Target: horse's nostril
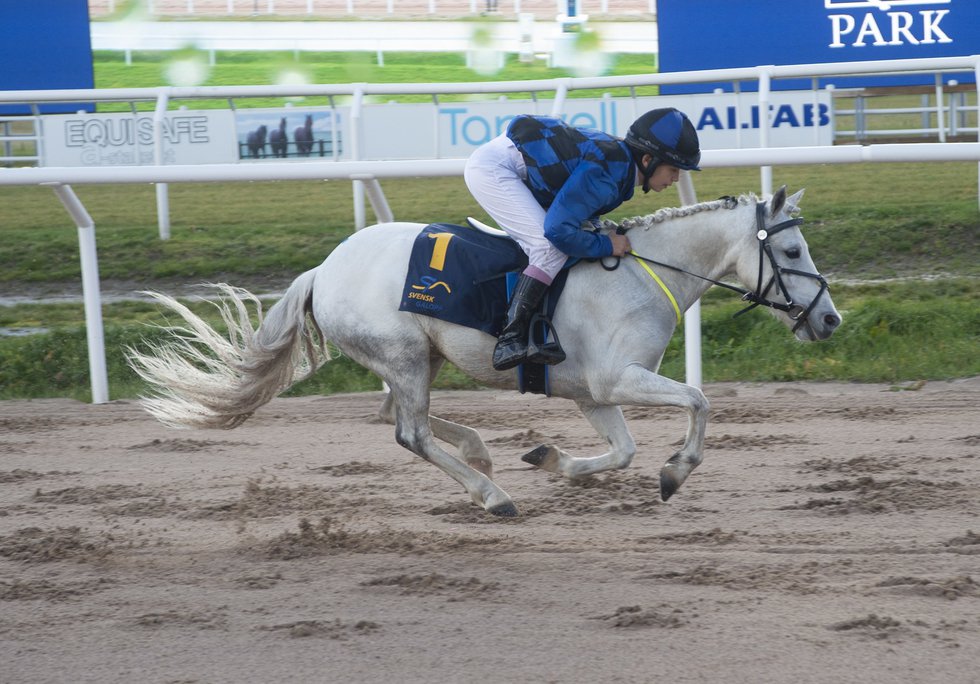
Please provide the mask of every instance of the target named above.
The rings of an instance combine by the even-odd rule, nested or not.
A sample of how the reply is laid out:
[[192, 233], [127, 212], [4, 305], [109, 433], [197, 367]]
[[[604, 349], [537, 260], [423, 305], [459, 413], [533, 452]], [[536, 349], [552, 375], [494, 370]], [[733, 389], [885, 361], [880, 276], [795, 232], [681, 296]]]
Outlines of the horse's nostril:
[[840, 319], [837, 315], [833, 314], [826, 314], [824, 317], [824, 322], [827, 327], [831, 328], [835, 328], [841, 323]]

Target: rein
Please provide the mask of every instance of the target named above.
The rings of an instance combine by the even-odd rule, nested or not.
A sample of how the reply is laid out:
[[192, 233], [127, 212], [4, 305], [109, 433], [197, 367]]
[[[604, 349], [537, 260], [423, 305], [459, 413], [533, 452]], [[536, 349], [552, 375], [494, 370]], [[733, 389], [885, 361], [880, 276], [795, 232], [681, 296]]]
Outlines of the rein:
[[[759, 265], [756, 289], [752, 291], [694, 273], [682, 268], [643, 256], [632, 250], [629, 254], [637, 260], [662, 288], [673, 305], [680, 321], [680, 312], [675, 299], [663, 282], [647, 264], [652, 264], [703, 280], [738, 293], [742, 296], [742, 300], [749, 302], [748, 306], [735, 313], [733, 317], [737, 317], [760, 305], [786, 312], [796, 323], [792, 329], [794, 333], [808, 321], [810, 314], [823, 293], [829, 288], [826, 281], [819, 273], [810, 273], [778, 266], [769, 238], [782, 230], [803, 224], [803, 218], [789, 219], [767, 228], [765, 224], [765, 203], [759, 202], [756, 206], [756, 222], [758, 229], [756, 235], [759, 246]], [[807, 308], [794, 303], [783, 280], [782, 275], [796, 275], [816, 279], [820, 284], [820, 289]], [[772, 275], [767, 283], [763, 286], [764, 257], [768, 257], [772, 270]], [[787, 302], [776, 302], [766, 297], [774, 285], [777, 294], [782, 292]], [[608, 266], [600, 260], [602, 267], [609, 271], [617, 269], [621, 260], [617, 258], [614, 266]], [[617, 233], [625, 234], [627, 230], [617, 226]]]

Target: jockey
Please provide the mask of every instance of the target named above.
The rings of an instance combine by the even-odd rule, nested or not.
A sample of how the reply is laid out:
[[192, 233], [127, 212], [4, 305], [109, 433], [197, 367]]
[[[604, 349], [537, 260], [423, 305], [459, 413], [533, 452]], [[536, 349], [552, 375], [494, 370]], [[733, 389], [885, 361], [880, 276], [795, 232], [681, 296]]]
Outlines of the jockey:
[[595, 233], [596, 220], [631, 198], [638, 184], [644, 192], [664, 190], [678, 180], [680, 170], [699, 170], [700, 152], [697, 132], [687, 116], [674, 108], [660, 108], [644, 113], [631, 125], [624, 140], [594, 129], [573, 127], [556, 118], [521, 115], [511, 120], [506, 131], [474, 151], [465, 165], [464, 178], [470, 192], [485, 211], [528, 255], [529, 263], [520, 276], [509, 307], [506, 320], [493, 354], [493, 367], [504, 371], [525, 362], [556, 364], [565, 359], [565, 353], [555, 344], [547, 345], [528, 355], [529, 322], [555, 276], [569, 257], [596, 258], [627, 255], [632, 247], [626, 235]]

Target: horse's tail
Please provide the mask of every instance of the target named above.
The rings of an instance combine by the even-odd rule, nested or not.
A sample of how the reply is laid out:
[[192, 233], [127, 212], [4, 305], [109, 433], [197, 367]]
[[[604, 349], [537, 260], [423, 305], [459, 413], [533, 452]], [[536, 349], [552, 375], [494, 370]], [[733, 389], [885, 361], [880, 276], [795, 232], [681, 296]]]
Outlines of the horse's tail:
[[[240, 425], [257, 409], [297, 382], [308, 377], [330, 358], [325, 339], [311, 314], [311, 299], [315, 270], [310, 270], [298, 277], [263, 319], [261, 302], [248, 291], [225, 284], [214, 285], [220, 294], [216, 306], [228, 330], [226, 338], [182, 304], [164, 294], [148, 293], [183, 319], [184, 325], [163, 327], [172, 336], [167, 342], [149, 345], [149, 353], [142, 353], [131, 347], [127, 348], [128, 363], [139, 376], [151, 385], [155, 395], [140, 397], [144, 408], [161, 422], [174, 427], [217, 428], [229, 429]], [[250, 321], [248, 302], [254, 304], [260, 326], [256, 330]]]

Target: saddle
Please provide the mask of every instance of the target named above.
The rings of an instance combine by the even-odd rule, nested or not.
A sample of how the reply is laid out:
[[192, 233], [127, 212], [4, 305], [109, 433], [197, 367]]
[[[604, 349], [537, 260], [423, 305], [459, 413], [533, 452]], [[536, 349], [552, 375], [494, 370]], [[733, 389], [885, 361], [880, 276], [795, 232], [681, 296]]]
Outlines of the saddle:
[[[429, 224], [420, 231], [413, 246], [399, 309], [476, 329], [497, 337], [504, 327], [509, 301], [508, 277], [515, 283], [519, 273], [528, 265], [527, 257], [516, 242], [504, 232], [470, 218], [468, 226], [440, 223]], [[553, 283], [531, 325], [532, 343], [546, 351], [551, 343], [548, 338], [553, 332], [550, 321], [567, 276], [567, 270], [563, 270]], [[518, 368], [518, 390], [522, 393], [529, 392], [550, 395], [547, 366], [535, 363], [526, 363]]]

